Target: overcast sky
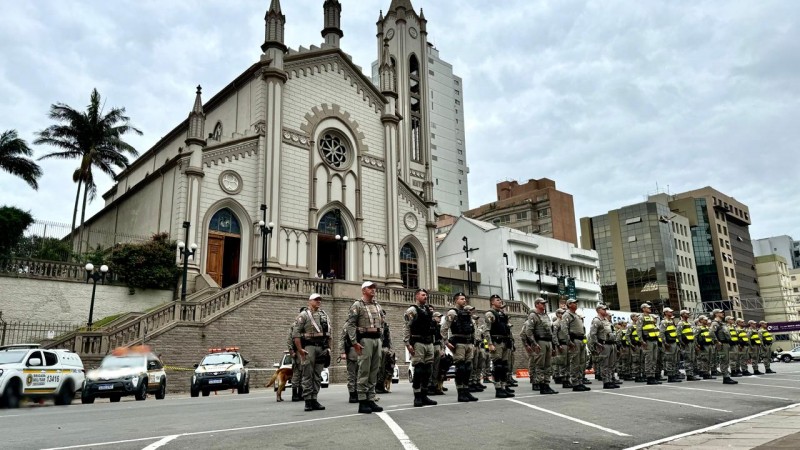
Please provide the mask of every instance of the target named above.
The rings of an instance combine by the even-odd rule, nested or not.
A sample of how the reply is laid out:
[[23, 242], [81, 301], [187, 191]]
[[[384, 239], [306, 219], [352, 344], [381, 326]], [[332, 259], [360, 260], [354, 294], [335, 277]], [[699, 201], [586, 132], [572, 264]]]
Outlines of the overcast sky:
[[[753, 238], [788, 234], [800, 240], [800, 183], [796, 182], [800, 122], [800, 1], [744, 1], [411, 0], [416, 8], [424, 7], [430, 40], [464, 80], [464, 87], [471, 208], [495, 199], [495, 182], [509, 179], [552, 178], [560, 190], [573, 194], [577, 217], [594, 216], [641, 200], [657, 190], [675, 193], [710, 185], [750, 206]], [[195, 86], [202, 83], [206, 101], [259, 58], [264, 32], [263, 18], [270, 0], [114, 0], [0, 0], [4, 18], [0, 33], [0, 130], [16, 129], [30, 143], [46, 125], [49, 105], [59, 101], [83, 110], [95, 86], [107, 101], [106, 107], [123, 106], [144, 136], [128, 138], [142, 153], [187, 116], [193, 102]], [[70, 177], [78, 162], [46, 161], [38, 193], [5, 172], [0, 172], [0, 202], [30, 210], [37, 219], [70, 223], [75, 189]], [[366, 72], [377, 55], [374, 26], [380, 9], [387, 9], [391, 0], [342, 0], [343, 47]], [[288, 47], [321, 43], [322, 0], [282, 0]], [[100, 194], [113, 186], [109, 177], [98, 177]], [[54, 149], [34, 146], [36, 157]], [[102, 207], [101, 197], [90, 206], [92, 213]]]

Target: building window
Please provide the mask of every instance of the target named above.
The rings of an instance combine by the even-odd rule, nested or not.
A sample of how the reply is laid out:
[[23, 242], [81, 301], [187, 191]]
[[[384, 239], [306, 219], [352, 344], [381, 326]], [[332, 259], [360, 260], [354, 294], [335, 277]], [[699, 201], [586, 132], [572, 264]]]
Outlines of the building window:
[[459, 100], [455, 100], [455, 104], [457, 105], [461, 105], [461, 102]]
[[230, 209], [225, 208], [215, 213], [211, 220], [209, 227], [209, 231], [215, 231], [237, 235], [241, 235], [241, 230], [239, 221]]
[[406, 244], [401, 248], [400, 257], [400, 261], [401, 265], [400, 269], [404, 287], [409, 288], [416, 288], [419, 286], [418, 269], [418, 260], [416, 252], [410, 244]]
[[458, 162], [459, 165], [463, 165], [463, 163], [464, 165], [463, 160], [459, 159]]
[[455, 95], [460, 95], [460, 91], [458, 90], [456, 90], [454, 91]]
[[429, 70], [429, 75], [434, 76], [434, 72], [433, 70]]
[[319, 146], [320, 152], [327, 164], [336, 169], [345, 169], [350, 165], [349, 152], [345, 139], [339, 135], [333, 132], [327, 132], [322, 135]]
[[213, 132], [208, 137], [212, 139], [220, 142], [222, 134], [223, 130], [222, 123], [218, 121], [215, 126]]
[[527, 220], [528, 216], [528, 212], [526, 211], [521, 212], [517, 213], [517, 219], [518, 221], [523, 220]]

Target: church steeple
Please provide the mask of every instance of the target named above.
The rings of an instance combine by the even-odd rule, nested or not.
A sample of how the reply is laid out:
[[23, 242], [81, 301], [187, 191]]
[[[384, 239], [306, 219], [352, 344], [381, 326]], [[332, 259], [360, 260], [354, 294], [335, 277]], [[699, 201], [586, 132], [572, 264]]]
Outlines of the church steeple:
[[266, 53], [269, 49], [274, 48], [280, 50], [285, 53], [287, 49], [284, 42], [284, 37], [285, 17], [282, 13], [280, 4], [280, 0], [271, 0], [270, 6], [265, 16], [265, 41], [261, 46], [262, 51]]
[[204, 145], [204, 136], [205, 114], [204, 114], [201, 96], [202, 88], [199, 84], [197, 87], [195, 101], [192, 110], [189, 115], [189, 126], [187, 136], [187, 141], [194, 140], [202, 141]]
[[389, 11], [393, 11], [401, 7], [406, 9], [406, 11], [414, 11], [414, 9], [412, 5], [410, 0], [392, 0], [391, 4], [389, 8]]
[[326, 0], [323, 5], [324, 15], [324, 27], [322, 31], [322, 36], [325, 40], [324, 45], [338, 48], [340, 39], [343, 37], [343, 33], [341, 29], [341, 3], [337, 0]]
[[381, 57], [380, 76], [380, 88], [383, 94], [389, 96], [397, 97], [396, 82], [396, 74], [395, 67], [390, 55], [389, 39], [384, 39], [384, 45]]

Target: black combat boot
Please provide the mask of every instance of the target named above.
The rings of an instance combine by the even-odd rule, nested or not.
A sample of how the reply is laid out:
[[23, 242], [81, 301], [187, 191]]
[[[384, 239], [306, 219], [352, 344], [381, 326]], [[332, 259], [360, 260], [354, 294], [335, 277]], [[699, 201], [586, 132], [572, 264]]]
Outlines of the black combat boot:
[[350, 392], [349, 395], [349, 403], [358, 403], [358, 396], [357, 392]]
[[424, 406], [430, 406], [437, 405], [438, 403], [427, 396], [427, 391], [426, 389], [422, 389], [420, 394]]
[[741, 377], [742, 375], [742, 373], [738, 371], [731, 371], [730, 376], [733, 377]]
[[721, 375], [721, 372], [719, 370], [715, 369], [711, 371], [711, 375], [713, 376], [717, 376]]
[[565, 378], [563, 379], [567, 381], [564, 381], [562, 384], [562, 388], [566, 389], [571, 388], [574, 386], [568, 381], [569, 380]]
[[738, 381], [736, 381], [729, 377], [725, 377], [723, 380], [723, 384], [738, 384]]
[[698, 381], [702, 378], [699, 378], [693, 375], [690, 375], [686, 377], [686, 381]]
[[767, 369], [765, 373], [768, 374], [773, 374], [778, 373], [770, 369]]
[[293, 402], [297, 402], [303, 400], [303, 399], [300, 392], [300, 388], [298, 387], [293, 386], [292, 389], [292, 397], [291, 401]]
[[305, 406], [304, 411], [313, 411], [314, 409], [313, 404], [313, 400], [307, 399], [305, 401]]
[[513, 393], [516, 391], [513, 389], [511, 389], [508, 385], [503, 388], [505, 389], [507, 393]]
[[480, 390], [476, 385], [472, 384], [470, 384], [466, 389], [470, 392], [480, 392]]
[[648, 377], [647, 380], [646, 384], [649, 385], [655, 385], [660, 384], [659, 380], [658, 382], [654, 377]]
[[609, 382], [604, 382], [603, 385], [603, 389], [614, 389], [618, 387], [614, 384]]
[[458, 394], [457, 401], [460, 402], [468, 402], [471, 400], [465, 395], [469, 393], [468, 392], [465, 388], [460, 388], [457, 390]]
[[468, 390], [465, 390], [465, 398], [469, 401], [478, 401], [479, 399], [471, 394]]
[[753, 371], [753, 375], [759, 375], [764, 374], [757, 369], [754, 369]]
[[678, 383], [683, 381], [677, 376], [668, 376], [668, 383]]
[[313, 399], [312, 402], [312, 406], [314, 410], [324, 410], [327, 409], [316, 400], [318, 399]]
[[363, 400], [359, 400], [359, 406], [358, 413], [361, 413], [368, 414], [372, 413], [372, 409], [370, 408], [369, 401]]
[[421, 396], [421, 392], [415, 392], [414, 395], [414, 399], [413, 406], [416, 407], [420, 407], [424, 406], [423, 401]]
[[372, 412], [382, 412], [383, 410], [383, 408], [379, 406], [372, 400], [368, 400], [367, 403], [370, 408]]
[[751, 376], [754, 374], [746, 370], [745, 370], [741, 372], [743, 376]]
[[637, 383], [641, 383], [646, 381], [646, 379], [645, 378], [641, 376], [638, 376], [633, 380]]
[[543, 383], [541, 384], [540, 385], [540, 394], [544, 395], [557, 394], [558, 394], [558, 392], [552, 389], [549, 385], [550, 384]]
[[532, 389], [533, 391], [537, 391], [541, 389], [541, 385], [538, 383], [532, 383]]
[[592, 389], [583, 385], [578, 385], [573, 387], [573, 391], [578, 392], [582, 392], [589, 391]]

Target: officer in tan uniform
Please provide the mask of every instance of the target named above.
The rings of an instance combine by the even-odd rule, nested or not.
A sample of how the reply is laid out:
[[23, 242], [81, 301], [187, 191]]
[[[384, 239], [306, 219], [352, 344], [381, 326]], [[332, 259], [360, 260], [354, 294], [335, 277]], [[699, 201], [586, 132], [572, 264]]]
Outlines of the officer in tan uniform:
[[717, 347], [719, 356], [719, 369], [723, 376], [723, 384], [737, 384], [739, 383], [731, 378], [730, 365], [730, 351], [733, 344], [731, 336], [736, 330], [727, 323], [722, 321], [722, 317], [724, 313], [720, 311], [711, 326], [711, 331], [716, 337], [718, 343]]
[[696, 354], [697, 368], [699, 372], [704, 380], [716, 378], [711, 375], [712, 361], [712, 354], [711, 350], [715, 345], [715, 340], [712, 336], [713, 334], [710, 330], [708, 317], [702, 315], [697, 318], [697, 325], [694, 331], [694, 338]]
[[680, 319], [677, 325], [677, 332], [679, 339], [679, 346], [684, 362], [684, 367], [687, 381], [697, 381], [701, 380], [697, 376], [695, 335], [693, 326], [690, 320], [691, 313], [687, 310], [680, 310]]
[[454, 307], [447, 311], [441, 330], [441, 336], [447, 348], [452, 352], [455, 369], [455, 382], [458, 394], [457, 401], [462, 402], [478, 401], [469, 391], [470, 378], [473, 368], [475, 331], [471, 313], [467, 308], [467, 296], [460, 292], [453, 296]]
[[656, 369], [658, 353], [659, 337], [658, 321], [656, 317], [651, 314], [651, 306], [647, 303], [641, 304], [642, 314], [638, 326], [638, 334], [642, 340], [641, 347], [643, 352], [644, 366], [644, 370], [648, 385], [654, 385], [661, 384], [656, 373]]
[[568, 311], [564, 314], [561, 324], [561, 329], [566, 331], [569, 337], [568, 350], [568, 357], [570, 384], [574, 390], [578, 392], [591, 390], [591, 388], [586, 387], [584, 383], [584, 376], [586, 365], [586, 347], [584, 343], [585, 335], [585, 330], [583, 321], [583, 317], [577, 314], [577, 299], [569, 299], [567, 302]]
[[470, 381], [469, 385], [473, 387], [473, 392], [483, 391], [487, 386], [483, 383], [489, 381], [485, 378], [488, 376], [487, 369], [489, 359], [488, 352], [488, 340], [485, 336], [487, 329], [483, 321], [470, 304], [465, 307], [472, 315], [473, 327], [475, 330], [474, 353], [472, 370], [470, 376]]
[[383, 318], [381, 313], [382, 309], [374, 299], [376, 293], [377, 285], [369, 280], [362, 283], [362, 297], [351, 306], [346, 324], [348, 335], [358, 356], [358, 367], [357, 388], [359, 404], [359, 413], [383, 412], [383, 408], [375, 404], [375, 388], [377, 373], [380, 368], [382, 352], [382, 342]]
[[568, 383], [569, 380], [566, 369], [566, 347], [568, 343], [568, 335], [565, 330], [563, 333], [560, 327], [564, 312], [565, 311], [559, 307], [555, 312], [555, 318], [552, 327], [552, 331], [556, 341], [555, 347], [556, 355], [553, 359], [554, 381], [563, 385]]
[[667, 307], [662, 309], [663, 318], [659, 326], [660, 335], [662, 343], [662, 349], [664, 365], [664, 371], [668, 378], [668, 382], [673, 383], [682, 381], [679, 377], [678, 365], [679, 349], [679, 340], [677, 326], [675, 323], [674, 313], [671, 308]]
[[757, 324], [754, 320], [749, 320], [748, 324], [747, 335], [750, 341], [750, 359], [754, 375], [759, 375], [763, 374], [759, 369], [758, 365], [761, 361], [761, 352], [763, 351], [763, 347], [760, 333], [759, 332]]
[[411, 357], [411, 363], [414, 368], [414, 373], [412, 383], [414, 394], [414, 406], [419, 407], [438, 404], [437, 402], [428, 398], [427, 392], [432, 374], [434, 346], [433, 345], [436, 328], [433, 318], [433, 312], [427, 303], [428, 292], [424, 289], [417, 289], [415, 293], [415, 304], [408, 308], [404, 315], [405, 320], [404, 329], [404, 343]]
[[320, 294], [314, 293], [309, 296], [307, 309], [296, 317], [293, 337], [295, 345], [301, 360], [303, 395], [305, 402], [305, 411], [322, 410], [326, 409], [316, 400], [321, 386], [321, 375], [324, 365], [323, 358], [330, 358], [331, 336], [328, 315], [320, 307], [322, 298]]
[[634, 379], [631, 375], [631, 353], [630, 345], [627, 334], [627, 323], [624, 319], [619, 321], [615, 325], [615, 331], [618, 353], [618, 357], [616, 366], [616, 370], [622, 380], [627, 381], [633, 381]]
[[349, 394], [349, 403], [358, 403], [358, 396], [356, 388], [358, 364], [358, 356], [353, 348], [348, 335], [346, 325], [344, 325], [340, 334], [339, 345], [341, 352], [340, 359], [346, 361], [347, 377], [347, 386]]
[[772, 344], [774, 339], [768, 329], [766, 321], [759, 321], [759, 333], [762, 343], [761, 361], [764, 365], [766, 374], [773, 374], [777, 373], [771, 369], [772, 349]]
[[646, 381], [643, 368], [643, 352], [642, 345], [643, 341], [639, 333], [639, 328], [640, 314], [636, 313], [631, 313], [631, 323], [627, 329], [627, 335], [631, 350], [631, 373], [637, 383]]
[[495, 398], [502, 398], [514, 397], [513, 390], [507, 388], [508, 372], [510, 369], [509, 362], [509, 358], [511, 350], [511, 332], [508, 321], [508, 317], [502, 310], [503, 301], [499, 295], [493, 294], [490, 298], [490, 309], [485, 316], [485, 321], [488, 331], [486, 335], [488, 342], [488, 348], [493, 366], [493, 377], [496, 391]]
[[593, 348], [596, 356], [597, 378], [603, 381], [603, 389], [612, 389], [619, 388], [618, 384], [613, 383], [613, 368], [615, 345], [615, 336], [610, 321], [606, 320], [608, 314], [606, 305], [600, 304], [596, 306], [597, 316], [592, 319], [588, 341], [589, 346]]
[[534, 310], [530, 313], [527, 321], [524, 336], [529, 345], [529, 352], [535, 368], [535, 378], [531, 378], [534, 390], [538, 390], [541, 395], [558, 394], [549, 385], [552, 374], [552, 359], [556, 351], [557, 340], [553, 332], [552, 322], [546, 310], [546, 300], [540, 297], [534, 301]]

